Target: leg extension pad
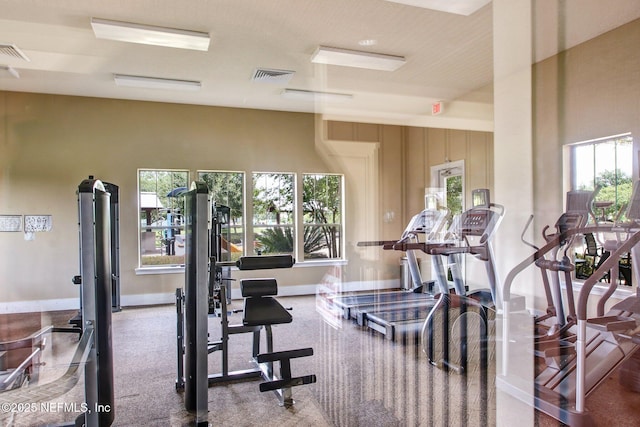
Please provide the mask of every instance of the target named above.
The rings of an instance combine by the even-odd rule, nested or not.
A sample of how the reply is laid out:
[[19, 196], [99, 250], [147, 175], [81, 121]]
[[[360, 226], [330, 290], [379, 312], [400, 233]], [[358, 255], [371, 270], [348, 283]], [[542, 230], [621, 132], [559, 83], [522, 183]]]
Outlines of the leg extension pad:
[[291, 372], [290, 359], [304, 357], [313, 355], [313, 348], [305, 348], [295, 350], [266, 353], [258, 355], [256, 359], [258, 363], [271, 363], [276, 361], [280, 361], [280, 366], [281, 378], [266, 379], [268, 380], [260, 384], [259, 388], [261, 392], [288, 389], [292, 387], [316, 382], [316, 378], [315, 374], [298, 377], [292, 377]]

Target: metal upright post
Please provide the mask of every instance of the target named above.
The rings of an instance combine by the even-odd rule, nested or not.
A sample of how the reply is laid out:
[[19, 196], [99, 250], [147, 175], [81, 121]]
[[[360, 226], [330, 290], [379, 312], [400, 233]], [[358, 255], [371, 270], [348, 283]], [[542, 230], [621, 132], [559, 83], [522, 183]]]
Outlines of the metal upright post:
[[113, 363], [111, 339], [111, 245], [110, 222], [110, 196], [100, 180], [88, 179], [82, 182], [78, 189], [79, 213], [79, 228], [81, 249], [82, 319], [83, 334], [93, 332], [93, 341], [85, 368], [85, 401], [89, 410], [84, 415], [84, 424], [91, 426], [108, 426], [112, 424], [114, 416]]
[[186, 193], [185, 214], [185, 234], [186, 238], [185, 253], [185, 356], [185, 409], [196, 413], [196, 420], [198, 424], [206, 422], [208, 407], [208, 327], [207, 323], [208, 315], [208, 285], [209, 249], [210, 203], [207, 185], [203, 182], [193, 182], [190, 191]]
[[112, 312], [117, 312], [121, 311], [120, 292], [120, 269], [119, 248], [120, 244], [119, 233], [119, 187], [113, 183], [103, 182], [105, 189], [110, 193], [110, 209], [111, 239], [111, 279], [112, 283], [111, 290], [111, 300]]

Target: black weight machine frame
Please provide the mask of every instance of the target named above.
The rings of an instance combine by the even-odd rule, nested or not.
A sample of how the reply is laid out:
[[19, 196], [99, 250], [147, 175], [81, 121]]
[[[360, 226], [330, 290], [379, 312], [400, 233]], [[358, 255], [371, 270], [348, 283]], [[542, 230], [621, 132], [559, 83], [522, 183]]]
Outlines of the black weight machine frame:
[[[119, 237], [120, 233], [119, 214], [119, 186], [112, 183], [101, 181], [104, 190], [110, 194], [110, 208], [109, 217], [111, 244], [110, 254], [111, 258], [111, 302], [112, 312], [117, 312], [121, 311], [120, 285], [120, 260], [119, 253], [120, 241]], [[80, 288], [80, 308], [76, 316], [69, 320], [69, 324], [73, 326], [72, 332], [82, 333], [82, 288]], [[72, 284], [78, 285], [82, 285], [82, 275], [77, 275], [72, 278]], [[88, 180], [95, 180], [94, 175], [89, 175]]]
[[[291, 387], [317, 382], [314, 374], [298, 377], [291, 377], [290, 359], [313, 355], [313, 348], [273, 352], [271, 325], [292, 322], [291, 315], [272, 296], [278, 294], [275, 279], [246, 279], [241, 282], [242, 295], [245, 299], [242, 325], [230, 325], [228, 317], [228, 286], [217, 268], [215, 253], [219, 254], [219, 218], [214, 205], [213, 211], [206, 183], [195, 181], [185, 196], [185, 289], [177, 288], [176, 293], [177, 331], [177, 369], [176, 390], [184, 392], [185, 408], [195, 414], [198, 426], [207, 424], [208, 402], [208, 386], [236, 380], [262, 378], [266, 381], [260, 384], [260, 392], [273, 391], [278, 397], [281, 406], [289, 407], [294, 404]], [[228, 342], [231, 334], [253, 333], [252, 355], [255, 366], [250, 369], [228, 372]], [[293, 267], [294, 259], [289, 255], [242, 257], [235, 265], [241, 270], [250, 270]], [[210, 342], [208, 338], [208, 316], [212, 299], [221, 320], [221, 340]], [[208, 354], [221, 350], [222, 362], [222, 372], [218, 374], [208, 374]], [[262, 328], [266, 332], [267, 353], [260, 353], [260, 337]], [[280, 376], [274, 373], [273, 364], [280, 361]]]
[[[114, 403], [113, 364], [111, 325], [112, 260], [111, 217], [110, 195], [101, 181], [91, 178], [82, 181], [78, 187], [79, 241], [80, 245], [81, 309], [80, 341], [67, 370], [61, 377], [49, 383], [13, 389], [0, 394], [0, 403], [32, 404], [49, 400], [62, 395], [70, 390], [77, 384], [81, 368], [84, 367], [84, 400], [87, 410], [72, 423], [59, 425], [74, 426], [80, 425], [104, 427], [110, 426], [114, 420]], [[48, 327], [46, 332], [76, 332], [76, 328], [60, 328]], [[11, 413], [0, 414], [0, 421]], [[20, 341], [29, 342], [33, 336]]]

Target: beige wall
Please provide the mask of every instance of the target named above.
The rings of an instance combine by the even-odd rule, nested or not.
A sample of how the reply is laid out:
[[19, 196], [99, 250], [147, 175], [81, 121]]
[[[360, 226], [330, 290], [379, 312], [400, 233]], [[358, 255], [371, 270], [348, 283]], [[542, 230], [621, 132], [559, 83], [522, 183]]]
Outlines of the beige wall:
[[486, 132], [431, 128], [423, 128], [331, 121], [328, 127], [328, 138], [332, 140], [371, 142], [380, 143], [380, 193], [383, 212], [394, 210], [394, 220], [383, 224], [382, 239], [393, 239], [402, 233], [406, 224], [413, 215], [424, 209], [424, 189], [430, 186], [430, 167], [450, 161], [465, 160], [465, 174], [466, 202], [470, 203], [471, 188], [493, 188], [493, 142], [492, 133]]
[[634, 137], [634, 179], [638, 179], [638, 157], [640, 130], [640, 58], [637, 48], [640, 44], [640, 20], [636, 20], [556, 56], [535, 65], [533, 69], [534, 121], [533, 161], [534, 171], [534, 201], [536, 221], [536, 236], [540, 236], [541, 228], [547, 224], [553, 224], [563, 210], [564, 194], [569, 188], [563, 184], [567, 167], [563, 168], [563, 146], [571, 143], [628, 132]]
[[[137, 275], [137, 168], [165, 168], [190, 169], [192, 181], [197, 169], [216, 169], [246, 171], [326, 172], [330, 171], [314, 149], [315, 128], [314, 115], [308, 114], [195, 106], [22, 93], [0, 92], [0, 214], [53, 214], [53, 231], [37, 234], [35, 241], [25, 241], [22, 233], [2, 233], [0, 241], [0, 275], [2, 294], [0, 302], [77, 298], [78, 290], [70, 281], [78, 272], [78, 241], [76, 189], [81, 180], [89, 175], [120, 186], [121, 228], [121, 279], [123, 296], [156, 293], [173, 293], [183, 282], [183, 274]], [[321, 279], [326, 267], [320, 268], [296, 268], [278, 273], [282, 285], [315, 284]]]
[[[562, 208], [564, 189], [560, 185], [563, 181], [562, 146], [571, 143], [628, 132], [632, 133], [636, 142], [634, 152], [638, 151], [638, 139], [640, 135], [640, 58], [637, 47], [640, 42], [640, 19], [630, 23], [540, 63], [534, 66], [534, 149], [536, 213], [542, 217], [555, 218]], [[634, 178], [638, 178], [637, 154], [634, 158]]]
[[[327, 139], [335, 141], [357, 141], [363, 144], [379, 144], [379, 157], [378, 210], [380, 214], [375, 230], [377, 234], [367, 236], [372, 240], [395, 240], [399, 238], [411, 217], [424, 209], [425, 188], [430, 187], [430, 168], [448, 161], [465, 160], [465, 170], [466, 204], [470, 205], [470, 195], [472, 188], [493, 188], [493, 144], [492, 133], [486, 132], [384, 125], [333, 121], [327, 123]], [[399, 258], [404, 254], [399, 252], [378, 250], [368, 250], [368, 257], [377, 259], [379, 271], [384, 279], [398, 273]], [[472, 283], [482, 283], [485, 277], [483, 271], [478, 274], [476, 269], [472, 269], [473, 274], [468, 277]]]
[[[121, 186], [121, 230], [122, 291], [124, 295], [172, 292], [182, 282], [182, 275], [137, 276], [137, 225], [136, 172], [138, 167], [161, 168], [216, 169], [254, 171], [345, 172], [316, 151], [319, 131], [329, 141], [364, 142], [369, 153], [359, 159], [375, 159], [377, 175], [368, 185], [376, 189], [372, 231], [364, 237], [392, 239], [401, 233], [410, 216], [422, 208], [424, 190], [429, 184], [429, 168], [446, 160], [465, 160], [467, 190], [478, 187], [493, 187], [493, 134], [485, 132], [409, 127], [331, 121], [320, 131], [312, 114], [276, 112], [20, 93], [0, 92], [0, 214], [52, 214], [54, 231], [38, 234], [35, 241], [25, 242], [22, 233], [2, 233], [0, 243], [0, 274], [3, 302], [14, 301], [76, 298], [77, 290], [69, 281], [78, 271], [76, 185], [89, 174]], [[535, 233], [537, 237], [543, 225], [553, 223], [563, 208], [563, 144], [625, 132], [640, 136], [640, 58], [636, 49], [640, 41], [640, 21], [635, 21], [533, 66], [533, 155]], [[304, 268], [279, 273], [283, 285], [316, 283], [322, 279], [325, 268]], [[366, 211], [347, 215], [348, 253], [362, 236], [350, 234]], [[383, 278], [397, 277], [397, 255], [386, 254], [382, 264]], [[395, 215], [386, 222], [384, 213], [393, 211]], [[638, 177], [637, 153], [632, 161]], [[364, 162], [363, 171], [371, 166]]]
[[430, 179], [430, 167], [464, 159], [465, 165], [465, 206], [471, 206], [471, 190], [479, 188], [493, 189], [493, 134], [488, 132], [409, 127], [407, 131], [407, 149], [405, 154], [404, 177], [406, 188], [406, 203], [407, 211], [406, 222], [414, 214], [424, 208], [424, 200], [425, 188], [431, 186]]
[[[52, 214], [54, 227], [51, 232], [38, 234], [35, 241], [25, 241], [21, 233], [4, 233], [0, 246], [0, 260], [2, 271], [3, 302], [74, 299], [79, 291], [71, 283], [71, 277], [78, 274], [77, 213], [76, 190], [80, 181], [89, 175], [120, 185], [121, 245], [121, 278], [123, 299], [134, 294], [137, 302], [156, 301], [151, 294], [169, 294], [184, 283], [182, 274], [137, 275], [137, 168], [163, 168], [190, 169], [193, 179], [197, 169], [214, 169], [251, 171], [340, 172], [350, 176], [354, 165], [360, 165], [367, 189], [363, 197], [367, 213], [355, 204], [346, 218], [347, 253], [350, 264], [346, 281], [393, 280], [399, 277], [398, 254], [367, 256], [356, 249], [357, 241], [364, 239], [394, 239], [401, 234], [410, 216], [422, 209], [424, 189], [428, 185], [430, 165], [444, 162], [443, 152], [452, 160], [467, 158], [467, 186], [487, 186], [491, 175], [484, 162], [490, 158], [490, 133], [333, 122], [327, 128], [327, 140], [332, 141], [357, 141], [363, 149], [335, 150], [331, 158], [321, 157], [314, 147], [319, 127], [313, 115], [302, 114], [35, 94], [3, 92], [0, 96], [2, 109], [2, 172], [0, 184], [0, 214]], [[312, 285], [321, 282], [327, 266], [269, 272], [283, 285]], [[347, 182], [346, 194], [348, 209], [354, 192], [363, 189], [363, 182]], [[367, 229], [360, 233], [357, 225], [363, 222], [363, 215], [368, 215]], [[391, 220], [378, 222], [388, 210], [395, 213]], [[245, 277], [245, 273], [235, 272], [236, 277]]]

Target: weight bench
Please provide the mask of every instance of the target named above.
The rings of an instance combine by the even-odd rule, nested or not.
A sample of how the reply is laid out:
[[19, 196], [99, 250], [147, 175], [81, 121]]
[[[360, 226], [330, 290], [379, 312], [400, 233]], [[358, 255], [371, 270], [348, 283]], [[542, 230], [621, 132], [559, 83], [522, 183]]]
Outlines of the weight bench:
[[[291, 387], [317, 382], [314, 374], [297, 377], [292, 377], [290, 360], [313, 355], [313, 348], [306, 348], [293, 350], [274, 352], [271, 325], [292, 323], [292, 315], [272, 296], [277, 295], [277, 280], [270, 278], [261, 278], [257, 279], [244, 279], [240, 281], [241, 294], [244, 299], [243, 322], [243, 327], [264, 327], [266, 333], [267, 347], [267, 353], [259, 353], [259, 340], [257, 344], [254, 336], [254, 360], [257, 364], [265, 381], [259, 385], [260, 392], [274, 391], [278, 397], [281, 405], [288, 407], [294, 404]], [[279, 362], [280, 368], [280, 375], [274, 375], [273, 362]]]

